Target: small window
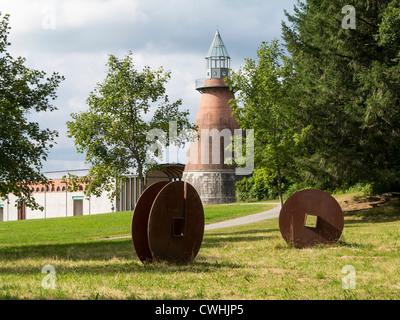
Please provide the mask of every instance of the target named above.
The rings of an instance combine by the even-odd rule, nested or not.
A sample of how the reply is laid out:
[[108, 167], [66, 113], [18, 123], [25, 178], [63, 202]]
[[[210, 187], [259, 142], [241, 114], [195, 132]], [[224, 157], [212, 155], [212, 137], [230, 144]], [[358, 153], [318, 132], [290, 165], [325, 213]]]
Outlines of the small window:
[[60, 191], [60, 187], [57, 187], [57, 191]]
[[317, 228], [318, 218], [319, 217], [311, 214], [307, 214], [307, 212], [305, 216], [304, 226], [306, 227], [313, 228]]
[[183, 237], [185, 232], [185, 219], [181, 217], [175, 217], [177, 218], [173, 218], [173, 225], [172, 236], [175, 237]]
[[38, 186], [36, 189], [36, 192], [40, 192], [40, 190]]

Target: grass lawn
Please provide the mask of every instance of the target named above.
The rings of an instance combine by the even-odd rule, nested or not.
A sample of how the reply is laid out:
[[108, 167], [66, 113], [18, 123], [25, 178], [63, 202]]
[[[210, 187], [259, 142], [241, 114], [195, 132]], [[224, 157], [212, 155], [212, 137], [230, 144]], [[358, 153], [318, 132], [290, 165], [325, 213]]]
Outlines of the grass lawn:
[[[287, 246], [280, 234], [277, 218], [247, 225], [205, 232], [203, 243], [196, 260], [188, 265], [175, 265], [161, 262], [143, 265], [137, 258], [130, 238], [98, 241], [85, 239], [85, 235], [79, 235], [81, 240], [71, 239], [49, 244], [38, 241], [22, 244], [4, 243], [6, 237], [1, 234], [0, 255], [0, 299], [284, 299], [400, 299], [400, 206], [393, 204], [382, 207], [345, 213], [345, 228], [339, 243], [300, 250]], [[40, 272], [45, 265], [52, 265], [56, 271], [55, 289], [44, 289], [41, 284], [45, 274]], [[342, 278], [346, 276], [341, 269], [350, 264], [356, 272], [356, 288], [347, 290], [342, 289]], [[61, 233], [65, 220], [60, 220], [59, 227], [54, 233]], [[8, 232], [2, 229], [1, 233]]]
[[[36, 219], [21, 221], [0, 222], [0, 251], [1, 245], [12, 244], [43, 243], [65, 242], [89, 240], [113, 236], [130, 235], [131, 231], [131, 227], [132, 211], [109, 213], [97, 215], [41, 219]], [[254, 205], [228, 205], [204, 206], [205, 224], [239, 217], [268, 210], [274, 207], [274, 205], [256, 204]]]
[[237, 218], [243, 216], [260, 212], [272, 209], [275, 205], [264, 204], [260, 203], [256, 204], [250, 204], [252, 205], [246, 204], [241, 203], [239, 204], [217, 205], [210, 205], [204, 207], [205, 215], [205, 224], [214, 223], [220, 221]]

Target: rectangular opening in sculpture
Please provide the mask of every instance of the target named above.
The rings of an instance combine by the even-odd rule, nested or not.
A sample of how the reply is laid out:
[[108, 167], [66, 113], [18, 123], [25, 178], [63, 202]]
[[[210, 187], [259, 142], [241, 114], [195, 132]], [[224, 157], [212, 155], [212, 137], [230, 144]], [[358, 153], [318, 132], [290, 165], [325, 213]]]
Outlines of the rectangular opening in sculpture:
[[184, 235], [185, 229], [185, 219], [181, 217], [176, 217], [178, 218], [173, 218], [173, 237], [183, 237]]

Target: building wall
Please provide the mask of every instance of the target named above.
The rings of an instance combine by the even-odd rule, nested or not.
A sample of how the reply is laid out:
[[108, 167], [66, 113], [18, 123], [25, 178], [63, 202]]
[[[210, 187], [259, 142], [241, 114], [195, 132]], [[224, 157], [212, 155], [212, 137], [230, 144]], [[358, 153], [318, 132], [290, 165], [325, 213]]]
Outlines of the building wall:
[[[104, 192], [101, 197], [97, 197], [93, 196], [86, 200], [83, 191], [71, 192], [62, 191], [60, 192], [35, 192], [34, 197], [37, 203], [43, 207], [44, 211], [34, 210], [28, 207], [25, 208], [25, 219], [34, 219], [60, 217], [73, 216], [74, 214], [74, 200], [83, 200], [83, 215], [90, 215], [111, 212], [112, 203], [115, 208], [115, 198], [112, 202]], [[10, 193], [8, 200], [0, 200], [0, 207], [2, 204], [3, 217], [3, 221], [11, 221], [18, 220], [18, 198], [14, 195]]]
[[[82, 202], [82, 215], [88, 215], [112, 212], [112, 206], [114, 206], [114, 212], [133, 210], [144, 188], [158, 181], [173, 181], [181, 178], [183, 165], [174, 164], [170, 165], [166, 164], [167, 172], [157, 170], [146, 175], [145, 183], [141, 186], [139, 179], [135, 176], [127, 176], [127, 182], [123, 183], [119, 201], [115, 198], [110, 200], [106, 191], [99, 197], [94, 196], [87, 199], [84, 195], [85, 185], [83, 185], [79, 191], [70, 192], [66, 190], [66, 184], [60, 179], [51, 180], [52, 186], [37, 185], [31, 186], [33, 194], [37, 203], [43, 207], [44, 211], [36, 210], [26, 207], [25, 212], [25, 219], [33, 219], [74, 216], [74, 200]], [[18, 198], [12, 194], [9, 194], [8, 200], [0, 200], [0, 221], [9, 221], [18, 220]]]

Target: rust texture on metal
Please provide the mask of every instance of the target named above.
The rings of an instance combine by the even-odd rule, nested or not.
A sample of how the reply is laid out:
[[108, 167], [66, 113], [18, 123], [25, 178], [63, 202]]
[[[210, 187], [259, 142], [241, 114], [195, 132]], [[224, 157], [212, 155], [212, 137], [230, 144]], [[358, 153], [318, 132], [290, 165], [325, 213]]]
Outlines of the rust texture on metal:
[[[344, 226], [344, 218], [342, 210], [337, 201], [330, 195], [322, 190], [312, 189], [306, 189], [293, 194], [284, 204], [280, 212], [279, 221], [279, 226], [282, 236], [286, 242], [299, 248], [310, 247], [319, 244], [335, 243], [341, 236]], [[310, 216], [316, 216], [316, 223], [312, 226], [307, 226], [307, 220]]]
[[136, 203], [135, 208], [133, 212], [131, 228], [132, 236], [132, 240], [137, 254], [140, 260], [144, 262], [148, 260], [151, 261], [152, 257], [150, 249], [148, 242], [148, 222], [152, 205], [155, 199], [163, 187], [169, 183], [168, 181], [159, 181], [149, 186], [141, 195]]
[[181, 181], [175, 181], [173, 182], [156, 183], [148, 187], [139, 199], [134, 211], [132, 221], [132, 239], [139, 258], [142, 262], [157, 260], [165, 260], [171, 262], [191, 262], [197, 255], [202, 243], [204, 231], [204, 212], [202, 203], [198, 194], [191, 184]]

